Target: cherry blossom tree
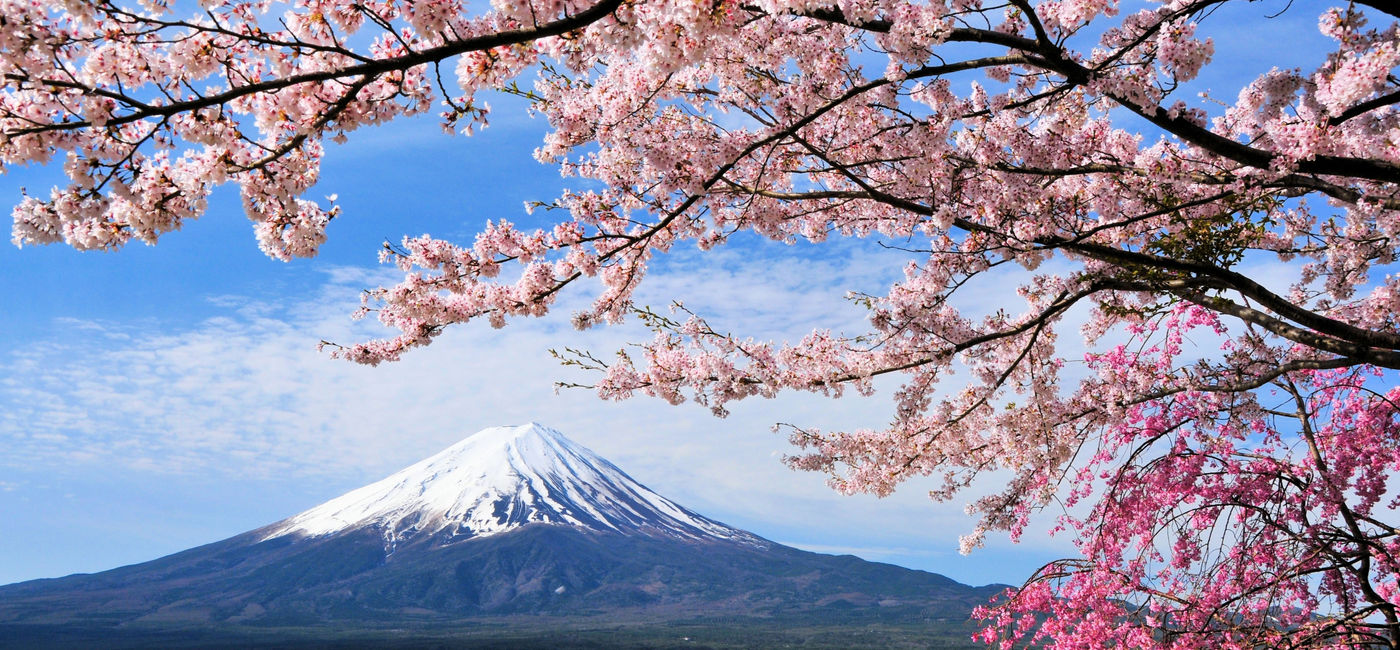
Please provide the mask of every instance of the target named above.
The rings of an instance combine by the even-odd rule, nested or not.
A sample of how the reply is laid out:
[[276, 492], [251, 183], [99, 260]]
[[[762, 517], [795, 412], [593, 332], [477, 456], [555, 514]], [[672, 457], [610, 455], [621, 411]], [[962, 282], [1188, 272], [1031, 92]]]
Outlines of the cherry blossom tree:
[[[1075, 648], [1400, 647], [1400, 532], [1392, 474], [1399, 469], [1400, 277], [1394, 273], [1400, 221], [1400, 8], [1383, 0], [1337, 4], [1187, 0], [1124, 4], [1114, 0], [504, 0], [472, 7], [459, 0], [205, 0], [170, 7], [162, 0], [0, 0], [0, 166], [61, 161], [70, 183], [14, 208], [13, 242], [113, 250], [136, 238], [149, 244], [201, 214], [215, 185], [236, 184], [262, 250], [275, 259], [314, 255], [338, 207], [309, 199], [327, 138], [342, 140], [361, 127], [438, 109], [448, 130], [470, 131], [488, 120], [487, 89], [523, 95], [552, 128], [536, 156], [595, 186], [548, 201], [553, 228], [530, 230], [493, 222], [470, 245], [417, 236], [382, 253], [407, 273], [401, 284], [368, 292], [364, 309], [400, 334], [331, 351], [362, 364], [393, 360], [459, 322], [543, 315], [569, 284], [596, 282], [599, 296], [573, 318], [580, 328], [640, 314], [656, 337], [615, 358], [576, 353], [565, 360], [596, 371], [602, 398], [649, 395], [724, 411], [730, 401], [791, 391], [871, 393], [877, 377], [897, 377], [892, 419], [882, 427], [840, 432], [790, 425], [795, 467], [829, 473], [838, 490], [886, 495], [910, 477], [939, 477], [936, 499], [955, 499], [980, 476], [1006, 477], [1005, 488], [970, 505], [980, 522], [964, 543], [969, 551], [991, 530], [1019, 536], [1040, 511], [1078, 544], [1080, 557], [1048, 565], [1001, 603], [985, 609], [987, 642]], [[869, 312], [869, 330], [853, 336], [818, 329], [798, 342], [766, 342], [714, 329], [698, 314], [639, 311], [632, 298], [654, 256], [681, 245], [709, 250], [745, 233], [783, 242], [875, 237], [909, 252], [902, 279], [882, 295], [854, 296]], [[1205, 29], [1242, 39], [1280, 12], [1309, 12], [1331, 44], [1312, 69], [1256, 70], [1234, 96], [1187, 93], [1215, 52]], [[999, 312], [981, 317], [958, 308], [961, 290], [1013, 267], [1039, 271]], [[1060, 330], [1078, 325], [1088, 353], [1065, 353]], [[1286, 279], [1250, 277], [1263, 265], [1286, 270]], [[1212, 23], [1223, 8], [1247, 19]]]

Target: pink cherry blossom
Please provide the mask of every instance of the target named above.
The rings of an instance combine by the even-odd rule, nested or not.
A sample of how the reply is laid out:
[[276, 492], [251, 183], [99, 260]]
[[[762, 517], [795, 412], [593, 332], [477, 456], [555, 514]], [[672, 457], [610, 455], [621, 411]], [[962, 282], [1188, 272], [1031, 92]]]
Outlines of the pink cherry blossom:
[[[1313, 69], [1259, 70], [1220, 107], [1181, 89], [1218, 62], [1212, 32], [1245, 39], [1277, 9], [1234, 0], [1168, 0], [1122, 8], [1112, 0], [908, 1], [892, 0], [496, 0], [484, 6], [457, 0], [200, 0], [201, 12], [182, 17], [162, 2], [0, 0], [0, 170], [27, 164], [61, 164], [68, 184], [18, 200], [12, 241], [112, 251], [134, 240], [152, 244], [202, 215], [214, 186], [237, 185], [260, 248], [274, 259], [314, 256], [339, 208], [313, 196], [327, 137], [340, 142], [366, 126], [438, 109], [446, 130], [470, 133], [490, 119], [479, 93], [496, 88], [528, 97], [551, 129], [535, 156], [594, 187], [546, 202], [556, 222], [538, 229], [496, 220], [469, 243], [408, 236], [382, 254], [406, 274], [401, 283], [367, 292], [362, 310], [399, 333], [388, 339], [332, 347], [332, 354], [369, 365], [394, 360], [456, 324], [544, 315], [571, 284], [595, 284], [596, 299], [573, 317], [580, 328], [638, 317], [654, 329], [653, 339], [609, 358], [579, 351], [563, 360], [598, 372], [594, 389], [606, 400], [646, 395], [726, 413], [732, 401], [793, 391], [871, 394], [882, 376], [899, 378], [889, 422], [849, 431], [789, 424], [794, 467], [828, 473], [836, 490], [887, 495], [912, 477], [936, 476], [935, 499], [964, 499], [977, 478], [998, 471], [1004, 488], [969, 500], [977, 522], [962, 543], [971, 552], [991, 533], [1018, 538], [1046, 518], [1077, 545], [1080, 555], [1050, 564], [982, 613], [988, 625], [978, 638], [1001, 647], [1107, 648], [1397, 647], [1400, 643], [1400, 539], [1392, 477], [1400, 468], [1395, 372], [1400, 366], [1400, 110], [1400, 31], [1394, 6], [1373, 0], [1319, 9], [1318, 28], [1334, 45]], [[637, 307], [634, 296], [656, 254], [691, 245], [709, 251], [743, 235], [784, 242], [872, 237], [909, 251], [902, 278], [880, 294], [854, 296], [869, 312], [869, 330], [851, 335], [818, 329], [797, 341], [766, 341], [719, 330], [679, 305], [670, 314]], [[964, 295], [1013, 266], [1035, 275], [991, 314], [967, 310]], [[1251, 279], [1250, 268], [1285, 268], [1291, 287]], [[1254, 23], [1219, 26], [1217, 12], [1227, 2]]]

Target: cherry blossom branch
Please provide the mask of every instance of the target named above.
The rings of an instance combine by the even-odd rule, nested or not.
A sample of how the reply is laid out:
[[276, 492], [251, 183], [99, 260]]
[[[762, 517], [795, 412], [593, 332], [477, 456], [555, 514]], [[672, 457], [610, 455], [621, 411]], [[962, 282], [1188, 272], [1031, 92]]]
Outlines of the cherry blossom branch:
[[[201, 109], [225, 105], [247, 96], [275, 91], [308, 83], [358, 77], [370, 78], [394, 71], [401, 71], [466, 53], [485, 51], [504, 46], [526, 43], [575, 31], [608, 17], [622, 4], [623, 0], [602, 0], [585, 10], [535, 27], [501, 31], [460, 40], [406, 54], [323, 71], [302, 73], [234, 86], [225, 91], [188, 100], [161, 105], [148, 105], [121, 94], [119, 100], [136, 108], [134, 112], [106, 120], [103, 126], [118, 126], [155, 117], [163, 117], [196, 112]], [[3, 133], [11, 138], [43, 132], [72, 130], [96, 126], [91, 120], [74, 120], [21, 129], [9, 130]], [[82, 87], [85, 92], [99, 92], [95, 87]], [[38, 83], [53, 84], [51, 80], [42, 80]]]

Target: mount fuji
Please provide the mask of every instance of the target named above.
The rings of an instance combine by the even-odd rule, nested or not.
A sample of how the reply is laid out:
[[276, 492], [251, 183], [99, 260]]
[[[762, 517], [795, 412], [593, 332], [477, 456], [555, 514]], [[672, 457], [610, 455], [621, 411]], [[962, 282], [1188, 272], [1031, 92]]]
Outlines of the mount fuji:
[[766, 544], [757, 537], [693, 513], [643, 486], [608, 461], [544, 425], [530, 423], [522, 426], [489, 428], [395, 474], [264, 529], [264, 540], [285, 536], [322, 537], [370, 527], [383, 533], [388, 556], [400, 541], [432, 540], [441, 546], [462, 539], [492, 536], [533, 524], [554, 524], [583, 530], [685, 540], [736, 541], [761, 547]]
[[672, 621], [720, 617], [746, 619], [800, 616], [825, 620], [965, 621], [972, 607], [986, 602], [1000, 587], [968, 587], [940, 575], [862, 560], [796, 550], [704, 517], [646, 488], [608, 461], [549, 428], [534, 424], [487, 429], [392, 475], [271, 525], [152, 561], [102, 572], [0, 586], [0, 635], [17, 630], [222, 629], [323, 626], [343, 630], [360, 627], [457, 625], [472, 621], [573, 620]]

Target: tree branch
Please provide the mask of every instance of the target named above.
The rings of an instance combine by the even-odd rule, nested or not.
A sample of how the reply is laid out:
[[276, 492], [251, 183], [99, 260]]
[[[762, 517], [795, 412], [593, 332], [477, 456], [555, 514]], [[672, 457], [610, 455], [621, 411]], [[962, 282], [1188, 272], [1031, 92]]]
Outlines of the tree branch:
[[[300, 84], [362, 76], [370, 77], [439, 61], [463, 53], [487, 50], [507, 45], [520, 44], [581, 29], [608, 16], [622, 4], [623, 0], [602, 0], [597, 4], [577, 14], [532, 28], [508, 30], [449, 43], [400, 56], [350, 66], [300, 74], [233, 87], [223, 92], [163, 105], [142, 105], [134, 100], [122, 100], [137, 107], [137, 111], [105, 121], [105, 126], [117, 126], [158, 116], [169, 116], [224, 104], [252, 94], [270, 92]], [[94, 126], [90, 120], [79, 120], [10, 131], [6, 134], [13, 137], [43, 132], [74, 130]]]

